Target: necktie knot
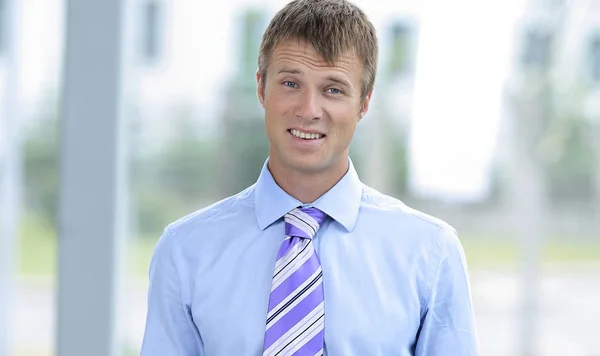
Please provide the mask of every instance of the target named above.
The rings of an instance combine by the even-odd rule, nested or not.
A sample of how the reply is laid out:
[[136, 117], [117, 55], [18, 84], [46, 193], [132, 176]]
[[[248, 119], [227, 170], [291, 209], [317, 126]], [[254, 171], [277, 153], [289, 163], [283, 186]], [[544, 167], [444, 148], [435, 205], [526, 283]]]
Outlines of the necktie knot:
[[317, 208], [311, 207], [304, 207], [302, 208], [298, 207], [287, 213], [284, 218], [285, 224], [285, 234], [288, 236], [312, 239], [326, 218], [326, 214]]

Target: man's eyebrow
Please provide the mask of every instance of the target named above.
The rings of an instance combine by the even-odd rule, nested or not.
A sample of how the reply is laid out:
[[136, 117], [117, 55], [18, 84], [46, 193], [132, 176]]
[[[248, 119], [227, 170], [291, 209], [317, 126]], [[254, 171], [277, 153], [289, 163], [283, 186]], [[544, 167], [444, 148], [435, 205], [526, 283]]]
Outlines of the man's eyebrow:
[[351, 86], [350, 82], [344, 78], [334, 75], [330, 75], [325, 78], [328, 80], [337, 83], [346, 87], [350, 88]]
[[282, 68], [276, 73], [279, 74], [283, 73], [292, 74], [301, 74], [301, 72], [297, 69], [286, 68]]

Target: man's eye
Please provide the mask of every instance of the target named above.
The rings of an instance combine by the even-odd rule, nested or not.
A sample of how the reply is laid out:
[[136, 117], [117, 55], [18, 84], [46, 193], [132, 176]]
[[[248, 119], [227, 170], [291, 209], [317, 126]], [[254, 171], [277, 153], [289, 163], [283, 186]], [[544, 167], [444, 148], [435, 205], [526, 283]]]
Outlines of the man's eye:
[[285, 86], [292, 88], [296, 87], [296, 83], [290, 81], [286, 81], [283, 83], [284, 85]]
[[342, 91], [336, 88], [329, 88], [328, 91], [333, 94], [341, 94], [342, 92]]

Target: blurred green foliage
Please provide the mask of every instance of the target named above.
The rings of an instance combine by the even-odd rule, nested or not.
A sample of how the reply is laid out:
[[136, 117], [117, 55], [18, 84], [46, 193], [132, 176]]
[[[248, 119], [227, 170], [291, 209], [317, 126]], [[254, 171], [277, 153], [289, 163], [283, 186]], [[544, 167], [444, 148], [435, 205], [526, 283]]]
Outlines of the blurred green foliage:
[[594, 183], [596, 167], [594, 148], [592, 144], [594, 139], [593, 135], [594, 131], [593, 124], [584, 114], [584, 99], [587, 92], [582, 88], [570, 87], [566, 92], [555, 89], [554, 99], [548, 104], [553, 107], [552, 116], [540, 145], [543, 156], [545, 175], [548, 182], [548, 193], [550, 200], [556, 203], [586, 201], [594, 197]]
[[[214, 170], [215, 158], [214, 154], [215, 148], [214, 142], [204, 139], [194, 125], [188, 111], [182, 110], [173, 119], [173, 130], [164, 143], [156, 150], [132, 150], [131, 161], [130, 181], [132, 208], [135, 213], [134, 229], [138, 235], [146, 237], [155, 237], [160, 235], [165, 227], [174, 220], [199, 208], [204, 201], [209, 200], [214, 196], [215, 175]], [[145, 142], [140, 147], [148, 147], [149, 143]]]
[[24, 197], [26, 208], [35, 211], [45, 224], [49, 224], [55, 230], [57, 225], [57, 209], [59, 196], [58, 192], [59, 180], [59, 155], [58, 124], [56, 106], [50, 103], [44, 107], [43, 116], [39, 121], [26, 132], [23, 150], [23, 173], [25, 185]]

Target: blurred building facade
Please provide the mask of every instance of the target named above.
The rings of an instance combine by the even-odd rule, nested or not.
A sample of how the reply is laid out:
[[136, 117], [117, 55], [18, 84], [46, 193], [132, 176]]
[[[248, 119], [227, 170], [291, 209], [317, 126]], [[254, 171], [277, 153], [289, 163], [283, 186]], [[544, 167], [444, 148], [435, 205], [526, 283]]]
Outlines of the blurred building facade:
[[[499, 149], [499, 167], [506, 207], [512, 207], [523, 199], [540, 200], [534, 204], [546, 213], [542, 219], [557, 236], [566, 231], [589, 230], [579, 232], [583, 235], [594, 236], [598, 227], [596, 218], [600, 212], [598, 157], [598, 110], [594, 108], [598, 91], [597, 69], [600, 64], [600, 54], [598, 50], [598, 37], [600, 33], [600, 2], [593, 0], [570, 2], [565, 1], [533, 0], [526, 3], [525, 10], [516, 27], [515, 49], [506, 83], [503, 129]], [[513, 189], [529, 179], [531, 185], [539, 189], [538, 193]]]

